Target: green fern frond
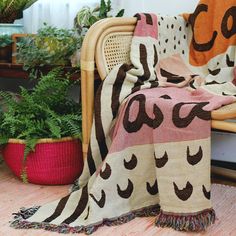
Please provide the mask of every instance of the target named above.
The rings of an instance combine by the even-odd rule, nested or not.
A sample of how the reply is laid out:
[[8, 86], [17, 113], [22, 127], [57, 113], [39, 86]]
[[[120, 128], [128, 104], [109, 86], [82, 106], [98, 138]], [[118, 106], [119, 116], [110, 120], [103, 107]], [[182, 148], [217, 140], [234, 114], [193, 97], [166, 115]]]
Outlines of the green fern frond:
[[29, 181], [28, 182], [27, 172], [27, 168], [25, 165], [22, 169], [21, 174], [20, 176], [23, 183], [27, 184]]
[[2, 99], [2, 103], [7, 106], [11, 107], [15, 107], [16, 105], [16, 100], [13, 95], [13, 94], [8, 92], [2, 91], [0, 91], [0, 96]]
[[20, 99], [17, 98], [6, 92], [0, 92], [0, 95], [3, 101], [4, 109], [0, 109], [0, 145], [7, 143], [9, 138], [25, 139], [25, 146], [22, 166], [23, 166], [21, 175], [24, 182], [27, 182], [27, 157], [34, 149], [38, 139], [45, 138], [58, 138], [70, 136], [81, 138], [81, 106], [68, 97], [68, 92], [73, 83], [67, 79], [63, 78], [61, 75], [61, 71], [59, 70], [54, 70], [42, 77], [36, 86], [30, 91], [24, 88], [21, 88], [20, 93]]
[[1, 138], [0, 136], [0, 145], [4, 145], [8, 143], [9, 138], [7, 137], [2, 136]]
[[46, 121], [46, 123], [48, 126], [51, 133], [51, 137], [54, 138], [61, 138], [61, 128], [59, 124], [57, 119], [49, 118]]
[[26, 161], [27, 157], [30, 153], [30, 152], [34, 152], [35, 150], [36, 143], [38, 142], [38, 138], [32, 138], [30, 137], [26, 139], [24, 152], [24, 162]]

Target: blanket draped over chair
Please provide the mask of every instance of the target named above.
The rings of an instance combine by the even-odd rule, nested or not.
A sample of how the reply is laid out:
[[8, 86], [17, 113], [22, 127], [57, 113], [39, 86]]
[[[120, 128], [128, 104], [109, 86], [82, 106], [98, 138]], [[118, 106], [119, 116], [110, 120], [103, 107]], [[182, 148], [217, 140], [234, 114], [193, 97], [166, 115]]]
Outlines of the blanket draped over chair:
[[236, 101], [236, 81], [234, 70], [236, 55], [236, 0], [201, 0], [193, 14], [174, 17], [164, 17], [151, 14], [137, 14], [138, 21], [135, 29], [131, 47], [131, 65], [125, 64], [115, 67], [101, 85], [95, 99], [95, 108], [93, 125], [87, 160], [82, 175], [76, 182], [71, 193], [63, 198], [39, 207], [19, 210], [10, 226], [17, 228], [40, 228], [65, 233], [72, 233], [83, 232], [89, 234], [95, 231], [100, 225], [112, 225], [124, 223], [138, 216], [156, 216], [156, 226], [171, 227], [177, 230], [196, 231], [204, 230], [215, 221], [215, 214], [211, 204], [210, 179], [210, 133], [211, 111], [224, 105]]

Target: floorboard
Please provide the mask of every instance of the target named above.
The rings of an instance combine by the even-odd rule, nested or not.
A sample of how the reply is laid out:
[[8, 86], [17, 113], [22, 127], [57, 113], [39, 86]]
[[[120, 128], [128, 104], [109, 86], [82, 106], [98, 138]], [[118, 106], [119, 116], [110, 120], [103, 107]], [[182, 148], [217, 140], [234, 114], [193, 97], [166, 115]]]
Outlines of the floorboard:
[[[52, 201], [61, 197], [68, 193], [69, 186], [44, 186], [29, 184], [24, 184], [12, 174], [5, 164], [0, 164], [0, 218], [0, 236], [45, 236], [62, 235], [57, 233], [40, 230], [16, 230], [9, 227], [9, 221], [12, 217], [11, 212], [17, 212], [21, 206], [27, 207], [31, 207], [33, 203], [41, 204]], [[111, 227], [103, 227], [93, 234], [95, 236], [146, 236], [163, 235], [178, 236], [195, 235], [193, 236], [202, 235], [216, 235], [220, 236], [231, 235], [231, 236], [236, 235], [236, 220], [235, 216], [236, 212], [235, 206], [236, 198], [236, 193], [228, 203], [228, 208], [222, 207], [223, 209], [218, 212], [219, 217], [225, 211], [230, 212], [234, 215], [233, 220], [228, 213], [228, 218], [223, 222], [220, 221], [212, 227], [212, 234], [206, 233], [194, 234], [177, 232], [171, 229], [163, 229], [152, 226], [155, 220], [155, 217], [143, 218], [138, 218], [124, 225]], [[223, 179], [218, 176], [213, 176], [213, 182], [228, 185], [236, 186], [236, 183], [228, 179]], [[224, 201], [224, 195], [227, 191], [225, 191], [214, 197], [222, 197], [222, 201]], [[224, 228], [226, 227], [229, 233], [225, 234]], [[83, 234], [75, 234], [82, 236]], [[232, 223], [232, 219], [234, 223]]]

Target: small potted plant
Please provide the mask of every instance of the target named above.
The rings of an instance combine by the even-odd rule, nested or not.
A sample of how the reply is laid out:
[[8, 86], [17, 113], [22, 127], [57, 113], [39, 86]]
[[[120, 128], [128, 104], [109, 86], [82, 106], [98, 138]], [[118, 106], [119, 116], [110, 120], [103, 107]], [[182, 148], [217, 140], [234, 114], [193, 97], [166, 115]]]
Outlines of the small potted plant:
[[[111, 4], [111, 0], [105, 1], [106, 0], [101, 0], [99, 6], [93, 9], [87, 6], [83, 7], [77, 14], [74, 21], [75, 22], [75, 26], [76, 28], [80, 34], [86, 32], [88, 28], [90, 28], [93, 24], [99, 20], [109, 17], [113, 17], [112, 16], [110, 13], [110, 12], [112, 9]], [[122, 17], [124, 13], [124, 9], [121, 9], [116, 15], [115, 17]]]
[[8, 35], [10, 36], [15, 33], [22, 33], [24, 32], [22, 24], [15, 24], [14, 21], [23, 17], [23, 11], [29, 7], [35, 2], [38, 0], [1, 0], [0, 3], [0, 35]]
[[0, 23], [12, 23], [17, 19], [19, 19], [23, 17], [23, 11], [29, 7], [38, 0], [1, 0], [0, 5]]
[[[74, 26], [77, 31], [77, 32], [80, 37], [81, 45], [82, 45], [83, 38], [84, 38], [89, 28], [96, 22], [100, 20], [109, 17], [113, 17], [110, 13], [112, 9], [110, 0], [104, 1], [106, 0], [101, 0], [99, 6], [98, 6], [93, 9], [87, 6], [85, 6], [77, 13], [75, 18], [74, 21]], [[80, 46], [77, 51], [72, 57], [72, 61], [74, 65], [79, 65], [80, 61]], [[115, 17], [122, 17], [124, 13], [124, 9], [121, 9], [116, 15]]]
[[11, 62], [12, 52], [12, 42], [13, 42], [11, 38], [11, 36], [7, 35], [0, 35], [0, 62], [3, 63], [9, 63]]
[[76, 35], [75, 31], [66, 29], [59, 29], [55, 27], [49, 26], [45, 24], [43, 28], [39, 29], [36, 35], [29, 35], [20, 39], [20, 40], [17, 44], [17, 51], [16, 55], [17, 59], [17, 63], [22, 63], [25, 70], [33, 69], [37, 67], [42, 67], [46, 65], [51, 65], [49, 66], [57, 65], [61, 65], [63, 66], [70, 65], [70, 60], [71, 56], [75, 53], [77, 49], [81, 44], [81, 39]]
[[81, 136], [81, 114], [79, 104], [72, 100], [68, 95], [69, 90], [75, 82], [64, 78], [59, 70], [53, 70], [46, 75], [42, 76], [34, 88], [30, 92], [21, 86], [21, 93], [17, 96], [13, 96], [9, 93], [1, 91], [0, 98], [2, 105], [0, 111], [0, 142], [2, 154], [5, 161], [15, 175], [27, 182], [39, 184], [68, 184], [73, 182], [80, 174], [83, 166], [80, 140]]

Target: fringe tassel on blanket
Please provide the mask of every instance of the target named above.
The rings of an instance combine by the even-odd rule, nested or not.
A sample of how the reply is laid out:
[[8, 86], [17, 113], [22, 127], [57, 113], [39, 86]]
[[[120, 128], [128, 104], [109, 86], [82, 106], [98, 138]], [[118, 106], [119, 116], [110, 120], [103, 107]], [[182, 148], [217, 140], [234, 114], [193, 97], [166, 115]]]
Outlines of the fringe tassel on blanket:
[[88, 235], [91, 234], [96, 231], [99, 227], [103, 225], [110, 226], [120, 225], [124, 223], [126, 223], [132, 220], [137, 217], [157, 216], [160, 211], [160, 207], [159, 205], [155, 205], [150, 207], [137, 210], [116, 218], [110, 219], [104, 219], [103, 222], [99, 222], [99, 223], [87, 226], [80, 226], [72, 227], [67, 224], [56, 225], [45, 222], [37, 223], [39, 222], [31, 222], [27, 221], [28, 218], [35, 214], [40, 207], [38, 206], [26, 209], [25, 208], [21, 208], [21, 209], [18, 213], [14, 213], [15, 217], [14, 216], [14, 221], [12, 221], [10, 226], [16, 229], [44, 229], [49, 231], [67, 234], [70, 233], [84, 233]]
[[156, 226], [163, 227], [170, 227], [176, 229], [174, 230], [183, 231], [201, 231], [206, 230], [206, 228], [215, 222], [215, 213], [214, 209], [208, 209], [198, 213], [190, 215], [182, 215], [167, 213], [160, 211], [160, 213], [156, 221]]

